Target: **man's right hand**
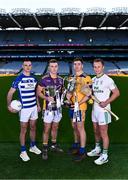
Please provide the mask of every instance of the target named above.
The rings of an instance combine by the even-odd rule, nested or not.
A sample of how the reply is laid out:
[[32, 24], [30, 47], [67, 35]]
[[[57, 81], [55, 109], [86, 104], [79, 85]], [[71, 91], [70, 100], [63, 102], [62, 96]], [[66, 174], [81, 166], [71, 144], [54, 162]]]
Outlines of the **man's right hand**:
[[72, 95], [72, 94], [68, 92], [66, 95], [66, 97], [69, 101], [71, 99]]
[[8, 109], [11, 113], [17, 113], [19, 111], [14, 110], [9, 104]]
[[48, 96], [46, 100], [50, 102], [54, 102], [54, 98], [50, 96], [49, 97]]

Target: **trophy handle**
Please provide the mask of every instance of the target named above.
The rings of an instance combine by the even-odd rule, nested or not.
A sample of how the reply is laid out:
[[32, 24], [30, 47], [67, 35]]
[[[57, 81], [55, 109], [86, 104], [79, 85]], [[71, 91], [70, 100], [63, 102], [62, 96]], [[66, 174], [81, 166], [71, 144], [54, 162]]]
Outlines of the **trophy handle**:
[[80, 117], [80, 113], [78, 100], [76, 90], [74, 93], [75, 99], [74, 108], [73, 121], [74, 122], [80, 122], [81, 121]]
[[64, 105], [64, 99], [66, 95], [67, 91], [67, 89], [65, 89], [61, 96], [61, 105]]

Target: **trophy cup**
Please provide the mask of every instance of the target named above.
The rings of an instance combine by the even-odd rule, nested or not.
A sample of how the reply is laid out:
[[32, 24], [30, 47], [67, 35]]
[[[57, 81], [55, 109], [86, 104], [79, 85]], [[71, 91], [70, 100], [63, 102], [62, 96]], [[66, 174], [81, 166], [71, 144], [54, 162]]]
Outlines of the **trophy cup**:
[[76, 92], [74, 92], [75, 98], [74, 109], [73, 118], [73, 122], [80, 122], [81, 121], [80, 116], [79, 104], [78, 101]]
[[56, 103], [57, 111], [58, 113], [62, 113], [61, 103], [60, 92], [59, 90], [56, 90]]
[[64, 106], [64, 99], [66, 95], [67, 91], [67, 90], [68, 89], [64, 88], [62, 93], [60, 101], [62, 106], [63, 104]]
[[[47, 95], [51, 97], [55, 98], [56, 94], [56, 88], [53, 86], [47, 86], [46, 91]], [[52, 113], [52, 110], [56, 107], [56, 103], [54, 100], [53, 102], [51, 101], [48, 102], [48, 107], [49, 113], [53, 114]]]
[[76, 80], [75, 77], [72, 77], [68, 79], [67, 90], [68, 92], [72, 93], [75, 89], [76, 84]]
[[[73, 94], [73, 93], [75, 89], [76, 84], [76, 80], [75, 77], [69, 77], [66, 79], [67, 83], [66, 84], [67, 86], [64, 91], [63, 93], [65, 96], [67, 92], [71, 94]], [[63, 103], [67, 106], [70, 106], [72, 103], [68, 100], [67, 100]], [[63, 99], [64, 101], [64, 97], [62, 97]]]

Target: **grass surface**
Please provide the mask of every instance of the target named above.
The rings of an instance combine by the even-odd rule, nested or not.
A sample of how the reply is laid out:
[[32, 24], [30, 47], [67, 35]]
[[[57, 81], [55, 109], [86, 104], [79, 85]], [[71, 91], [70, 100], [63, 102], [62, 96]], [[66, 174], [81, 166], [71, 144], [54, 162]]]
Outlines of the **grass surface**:
[[[95, 158], [91, 158], [87, 157], [84, 161], [77, 163], [73, 161], [73, 156], [68, 155], [66, 151], [67, 151], [68, 146], [67, 145], [63, 146], [65, 153], [61, 154], [56, 154], [52, 152], [49, 153], [49, 157], [48, 161], [44, 161], [42, 160], [40, 155], [36, 155], [31, 153], [28, 153], [31, 159], [29, 162], [23, 162], [20, 160], [18, 152], [19, 152], [19, 145], [16, 143], [0, 143], [0, 178], [3, 179], [100, 179], [127, 179], [128, 177], [128, 167], [127, 163], [128, 145], [112, 145], [110, 146], [110, 150], [109, 163], [105, 164], [102, 166], [98, 166], [93, 163], [93, 162]], [[92, 146], [88, 146], [88, 150], [90, 150]], [[38, 146], [40, 147], [40, 143]]]

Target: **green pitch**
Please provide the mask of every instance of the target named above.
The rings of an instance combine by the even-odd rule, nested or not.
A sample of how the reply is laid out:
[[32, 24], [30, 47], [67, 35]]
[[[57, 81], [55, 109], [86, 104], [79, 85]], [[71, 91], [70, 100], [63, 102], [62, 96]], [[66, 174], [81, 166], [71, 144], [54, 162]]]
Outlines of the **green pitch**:
[[[113, 124], [112, 122], [109, 129], [110, 139], [110, 162], [101, 167], [98, 167], [92, 163], [94, 159], [88, 158], [84, 161], [77, 164], [72, 161], [72, 157], [67, 155], [66, 152], [71, 143], [73, 139], [72, 131], [69, 118], [68, 117], [68, 110], [66, 109], [63, 110], [64, 115], [62, 120], [60, 124], [58, 139], [59, 143], [64, 147], [65, 153], [61, 155], [50, 153], [50, 159], [46, 162], [42, 161], [41, 157], [29, 153], [31, 160], [30, 162], [24, 163], [19, 159], [19, 127], [18, 114], [9, 113], [7, 109], [6, 98], [7, 93], [10, 87], [14, 77], [0, 77], [0, 126], [0, 178], [28, 178], [32, 179], [37, 178], [59, 178], [57, 179], [64, 178], [78, 178], [76, 179], [83, 178], [128, 178], [127, 153], [128, 155], [128, 138], [127, 133], [128, 127], [127, 118], [128, 106], [127, 102], [128, 96], [128, 77], [114, 77], [115, 82], [120, 90], [121, 95], [112, 105], [112, 110], [120, 117], [120, 121], [115, 122], [113, 118]], [[85, 123], [87, 134], [87, 142], [88, 144], [87, 149], [90, 150], [94, 141], [92, 125], [90, 116], [91, 110], [91, 105], [88, 105], [88, 109], [87, 116]], [[41, 148], [42, 126], [41, 113], [37, 125], [37, 142]], [[28, 144], [29, 142], [29, 133], [27, 136]], [[15, 99], [17, 96], [15, 94]]]
[[[128, 169], [127, 160], [128, 150], [128, 146], [127, 144], [123, 145], [112, 145], [110, 148], [110, 159], [109, 163], [105, 164], [102, 166], [96, 166], [93, 162], [95, 158], [91, 158], [87, 157], [83, 162], [77, 163], [72, 160], [72, 157], [66, 154], [66, 151], [69, 146], [68, 145], [62, 146], [64, 148], [65, 152], [64, 154], [58, 154], [50, 153], [49, 156], [49, 160], [47, 161], [43, 161], [40, 156], [35, 155], [30, 153], [28, 153], [31, 159], [29, 162], [22, 162], [19, 158], [19, 145], [14, 143], [2, 143], [0, 146], [0, 179], [55, 179], [127, 179], [128, 177]], [[88, 148], [90, 149], [90, 145]]]

